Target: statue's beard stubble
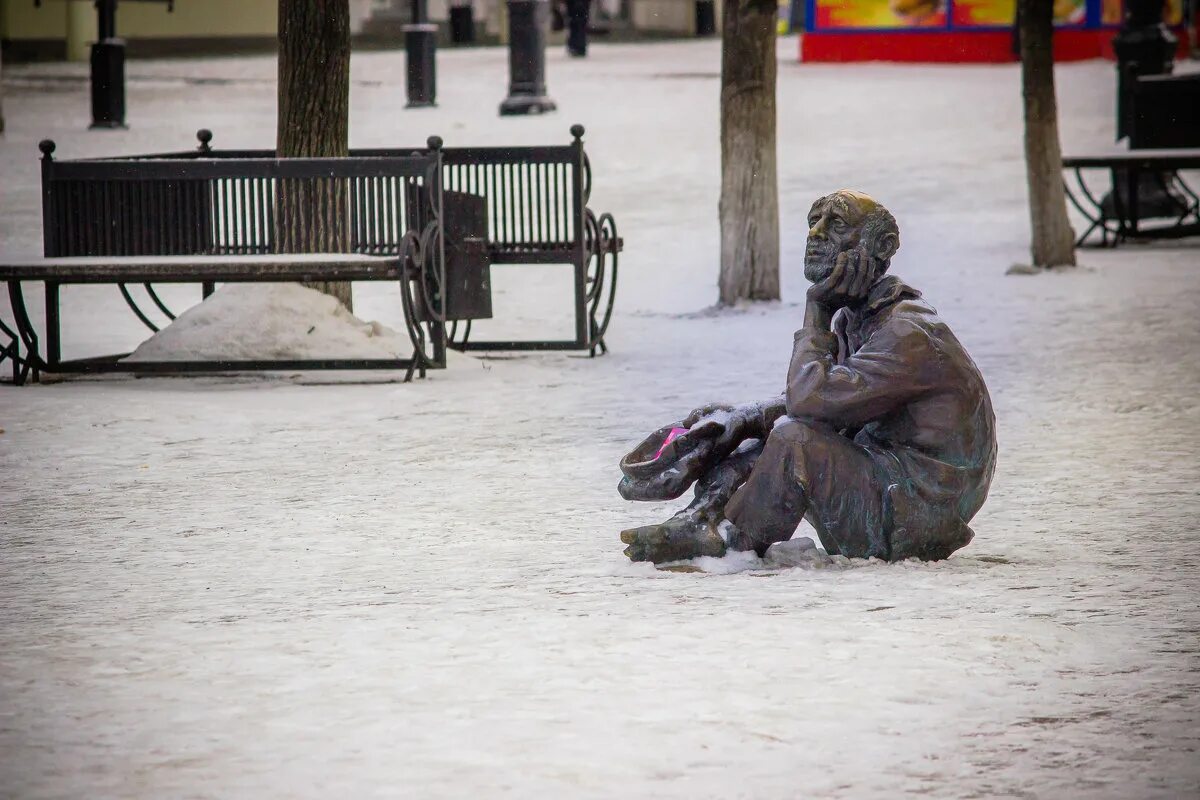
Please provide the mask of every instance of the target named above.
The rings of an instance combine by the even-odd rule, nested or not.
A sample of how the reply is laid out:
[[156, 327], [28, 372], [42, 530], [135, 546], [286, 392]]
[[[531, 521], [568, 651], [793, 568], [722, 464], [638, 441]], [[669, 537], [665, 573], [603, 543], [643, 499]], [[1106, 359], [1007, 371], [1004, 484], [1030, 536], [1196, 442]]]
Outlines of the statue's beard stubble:
[[804, 272], [806, 279], [813, 283], [817, 283], [827, 278], [832, 272], [835, 264], [838, 251], [835, 247], [810, 244], [806, 248], [804, 267]]
[[[814, 284], [822, 281], [829, 277], [832, 273], [838, 257], [842, 251], [835, 246], [829, 245], [824, 246], [810, 244], [806, 249], [804, 265], [804, 274], [807, 280]], [[875, 259], [871, 259], [871, 268], [873, 272], [873, 281], [878, 279], [880, 275], [880, 265]]]

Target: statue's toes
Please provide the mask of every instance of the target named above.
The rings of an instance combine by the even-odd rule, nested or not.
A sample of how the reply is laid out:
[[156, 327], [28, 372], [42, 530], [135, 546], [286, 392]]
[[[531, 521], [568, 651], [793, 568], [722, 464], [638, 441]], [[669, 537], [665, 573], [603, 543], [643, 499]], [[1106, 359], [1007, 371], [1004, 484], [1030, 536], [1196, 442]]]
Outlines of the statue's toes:
[[623, 543], [629, 545], [623, 553], [633, 561], [658, 561], [660, 552], [668, 543], [667, 532], [661, 524], [655, 524], [627, 530], [621, 532], [620, 537]]
[[664, 543], [667, 538], [667, 533], [663, 524], [653, 524], [622, 531], [620, 535], [621, 541], [626, 544], [656, 545]]

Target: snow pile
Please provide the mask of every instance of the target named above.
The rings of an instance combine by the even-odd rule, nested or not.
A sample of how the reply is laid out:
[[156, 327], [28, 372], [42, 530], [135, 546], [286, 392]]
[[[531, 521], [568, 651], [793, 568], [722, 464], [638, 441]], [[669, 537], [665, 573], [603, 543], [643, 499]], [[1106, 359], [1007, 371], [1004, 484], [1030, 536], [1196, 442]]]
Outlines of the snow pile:
[[226, 284], [202, 303], [190, 309], [142, 344], [124, 362], [203, 360], [300, 359], [340, 358], [349, 359], [392, 358], [411, 353], [412, 345], [405, 336], [377, 322], [364, 322], [345, 309], [335, 298], [312, 289], [290, 284]]
[[873, 560], [861, 560], [856, 563], [841, 555], [830, 555], [810, 538], [797, 536], [787, 541], [772, 544], [761, 559], [752, 551], [741, 551], [731, 550], [719, 558], [705, 556], [661, 565], [659, 569], [680, 572], [699, 572], [725, 575], [751, 571], [776, 571], [796, 568], [805, 569], [840, 569], [860, 567], [872, 563], [883, 563]]

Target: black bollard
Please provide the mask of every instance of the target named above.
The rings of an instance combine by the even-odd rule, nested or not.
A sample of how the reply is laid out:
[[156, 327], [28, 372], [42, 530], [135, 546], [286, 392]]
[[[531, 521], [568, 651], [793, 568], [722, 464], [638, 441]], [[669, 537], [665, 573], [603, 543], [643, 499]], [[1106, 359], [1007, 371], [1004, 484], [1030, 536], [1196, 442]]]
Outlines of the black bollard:
[[555, 110], [556, 104], [546, 95], [545, 78], [545, 48], [547, 12], [547, 0], [507, 0], [509, 15], [509, 57], [510, 79], [509, 94], [501, 104], [499, 110], [501, 115], [511, 115], [541, 113]]
[[436, 106], [436, 48], [437, 26], [428, 22], [426, 0], [412, 0], [412, 23], [404, 27], [406, 50], [407, 96], [407, 108]]
[[590, 10], [590, 0], [566, 0], [566, 10], [568, 35], [567, 40], [567, 51], [569, 55], [576, 57], [585, 57], [587, 52], [587, 38]]
[[[1117, 61], [1117, 141], [1128, 136], [1130, 148], [1134, 150], [1148, 146], [1143, 140], [1156, 132], [1147, 130], [1144, 122], [1139, 126], [1134, 117], [1137, 111], [1132, 100], [1133, 85], [1139, 76], [1168, 74], [1172, 72], [1178, 41], [1163, 23], [1163, 4], [1154, 0], [1128, 0], [1122, 27], [1114, 37], [1113, 46]], [[1113, 169], [1114, 187], [1101, 200], [1101, 208], [1106, 215], [1114, 219], [1128, 214], [1136, 206], [1138, 219], [1174, 217], [1185, 211], [1191, 203], [1174, 189], [1177, 179], [1173, 172], [1157, 173], [1138, 170], [1134, 181], [1127, 170]]]
[[469, 44], [474, 43], [476, 38], [473, 8], [470, 3], [464, 4], [452, 3], [449, 12], [451, 42], [455, 44]]
[[91, 48], [90, 58], [92, 121], [90, 129], [125, 128], [125, 83], [124, 78], [125, 42], [115, 36], [115, 12], [117, 0], [97, 0], [98, 40]]
[[437, 25], [425, 23], [406, 25], [404, 29], [406, 45], [407, 75], [407, 108], [436, 106], [436, 47]]
[[1113, 46], [1117, 61], [1118, 92], [1117, 97], [1117, 140], [1132, 133], [1129, 93], [1133, 82], [1139, 76], [1166, 74], [1172, 73], [1178, 40], [1163, 23], [1163, 4], [1154, 0], [1127, 0], [1125, 18], [1120, 29], [1113, 39]]
[[695, 5], [695, 15], [696, 37], [702, 37], [713, 36], [716, 32], [715, 5], [715, 0], [696, 0]]

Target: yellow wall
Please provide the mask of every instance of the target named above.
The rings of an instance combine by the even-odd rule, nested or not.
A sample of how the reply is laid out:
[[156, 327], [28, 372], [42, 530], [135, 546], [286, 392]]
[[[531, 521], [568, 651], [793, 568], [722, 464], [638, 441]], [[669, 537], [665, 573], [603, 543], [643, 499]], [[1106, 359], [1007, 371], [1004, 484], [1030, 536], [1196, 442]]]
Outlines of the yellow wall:
[[[166, 2], [119, 2], [116, 20], [118, 37], [137, 38], [235, 36], [275, 36], [277, 20], [277, 0], [175, 0], [173, 12], [168, 13]], [[0, 37], [8, 39], [66, 39], [68, 35], [68, 5], [73, 2], [85, 5], [93, 20], [95, 15], [90, 0], [43, 0], [41, 7], [35, 7], [32, 0], [0, 0]]]
[[56, 39], [65, 38], [67, 27], [67, 3], [60, 0], [45, 0], [40, 8], [34, 7], [33, 0], [0, 0], [0, 38], [11, 39]]

